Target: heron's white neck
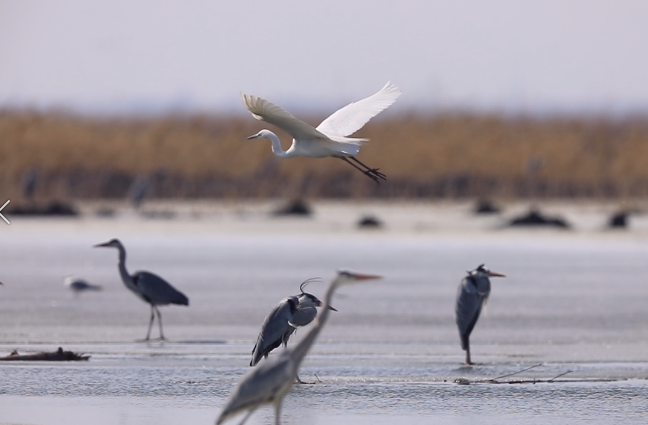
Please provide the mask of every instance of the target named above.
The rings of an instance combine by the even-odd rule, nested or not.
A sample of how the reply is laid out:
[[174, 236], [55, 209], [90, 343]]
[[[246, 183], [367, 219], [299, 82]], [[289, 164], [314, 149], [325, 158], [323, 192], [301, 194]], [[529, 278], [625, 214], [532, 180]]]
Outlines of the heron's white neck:
[[287, 151], [283, 150], [281, 145], [280, 140], [277, 135], [270, 131], [268, 131], [266, 137], [271, 140], [272, 146], [272, 150], [273, 154], [281, 158], [289, 158], [293, 156]]

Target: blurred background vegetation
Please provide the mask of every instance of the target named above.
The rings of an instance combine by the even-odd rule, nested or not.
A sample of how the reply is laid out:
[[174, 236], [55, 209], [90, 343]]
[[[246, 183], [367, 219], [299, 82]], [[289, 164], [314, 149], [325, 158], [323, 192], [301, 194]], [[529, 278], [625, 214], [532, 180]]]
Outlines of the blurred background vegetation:
[[[358, 137], [368, 137], [372, 140], [361, 149], [358, 159], [388, 175], [388, 181], [378, 185], [343, 162], [332, 158], [320, 159], [298, 158], [280, 160], [272, 154], [268, 140], [247, 141], [246, 137], [267, 126], [247, 116], [171, 115], [141, 118], [93, 118], [54, 112], [45, 113], [5, 110], [0, 113], [0, 186], [5, 198], [16, 199], [31, 196], [36, 200], [105, 199], [125, 198], [136, 181], [146, 182], [150, 198], [207, 199], [300, 197], [319, 198], [372, 198], [449, 199], [496, 197], [502, 199], [547, 198], [585, 198], [618, 199], [648, 196], [648, 120], [644, 117], [535, 117], [460, 113], [410, 114], [372, 121], [358, 133]], [[290, 145], [289, 135], [278, 131], [285, 149]], [[317, 125], [321, 116], [305, 120]]]

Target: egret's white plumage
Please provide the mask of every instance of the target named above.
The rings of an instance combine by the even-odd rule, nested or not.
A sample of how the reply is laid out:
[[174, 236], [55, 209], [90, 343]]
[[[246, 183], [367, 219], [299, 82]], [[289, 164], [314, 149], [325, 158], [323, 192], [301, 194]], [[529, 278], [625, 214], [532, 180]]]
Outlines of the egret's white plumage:
[[[363, 164], [354, 157], [359, 153], [360, 145], [369, 139], [347, 137], [361, 128], [372, 118], [393, 104], [402, 92], [398, 87], [389, 82], [379, 91], [368, 97], [348, 105], [340, 109], [327, 118], [316, 128], [296, 118], [291, 114], [280, 107], [260, 97], [245, 94], [241, 94], [243, 103], [256, 119], [275, 125], [288, 133], [294, 138], [289, 150], [283, 151], [277, 134], [265, 129], [247, 139], [266, 138], [271, 140], [273, 153], [282, 158], [288, 158], [299, 156], [319, 158], [326, 157], [335, 157], [343, 159], [376, 181], [380, 178], [385, 179], [385, 175]], [[364, 169], [349, 161], [349, 158], [361, 165]]]

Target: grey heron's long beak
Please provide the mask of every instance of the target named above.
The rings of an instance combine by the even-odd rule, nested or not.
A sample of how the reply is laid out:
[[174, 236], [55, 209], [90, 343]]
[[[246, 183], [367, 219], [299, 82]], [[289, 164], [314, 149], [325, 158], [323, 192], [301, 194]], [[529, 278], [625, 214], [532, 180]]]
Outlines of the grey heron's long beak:
[[491, 271], [489, 271], [489, 277], [507, 277], [503, 274]]
[[257, 134], [253, 134], [255, 135], [252, 135], [246, 138], [246, 140], [249, 140], [258, 138], [260, 136]]
[[356, 273], [352, 273], [353, 279], [356, 280], [367, 280], [378, 279], [382, 279], [382, 276], [376, 275], [360, 274]]
[[110, 247], [109, 242], [104, 242], [106, 243], [102, 243], [94, 245], [93, 244], [93, 248], [100, 247]]
[[[321, 307], [322, 306], [322, 302], [320, 300], [316, 300], [316, 305], [317, 307]], [[328, 308], [329, 309], [333, 311], [338, 311], [337, 309], [329, 305]]]

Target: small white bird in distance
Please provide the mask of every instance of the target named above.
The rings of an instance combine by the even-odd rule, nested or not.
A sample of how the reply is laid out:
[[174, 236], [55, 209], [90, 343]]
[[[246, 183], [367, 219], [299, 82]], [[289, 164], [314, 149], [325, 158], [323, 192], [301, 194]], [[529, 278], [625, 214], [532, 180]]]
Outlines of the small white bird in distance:
[[75, 278], [72, 276], [66, 276], [64, 279], [64, 285], [74, 292], [75, 296], [78, 296], [80, 293], [90, 291], [98, 291], [102, 290], [102, 286], [91, 284], [82, 279]]
[[256, 119], [270, 123], [289, 133], [294, 138], [291, 146], [286, 152], [282, 148], [278, 136], [270, 130], [264, 129], [247, 139], [267, 138], [271, 140], [273, 153], [280, 158], [289, 158], [298, 156], [318, 158], [327, 157], [333, 157], [342, 159], [378, 183], [380, 179], [386, 180], [386, 176], [375, 168], [370, 168], [355, 158], [359, 151], [362, 143], [370, 140], [365, 138], [353, 138], [347, 137], [360, 129], [372, 118], [393, 104], [402, 92], [398, 87], [389, 82], [379, 91], [368, 97], [350, 104], [340, 109], [328, 117], [316, 128], [296, 118], [291, 114], [278, 106], [262, 98], [250, 95], [241, 94], [243, 103]]

